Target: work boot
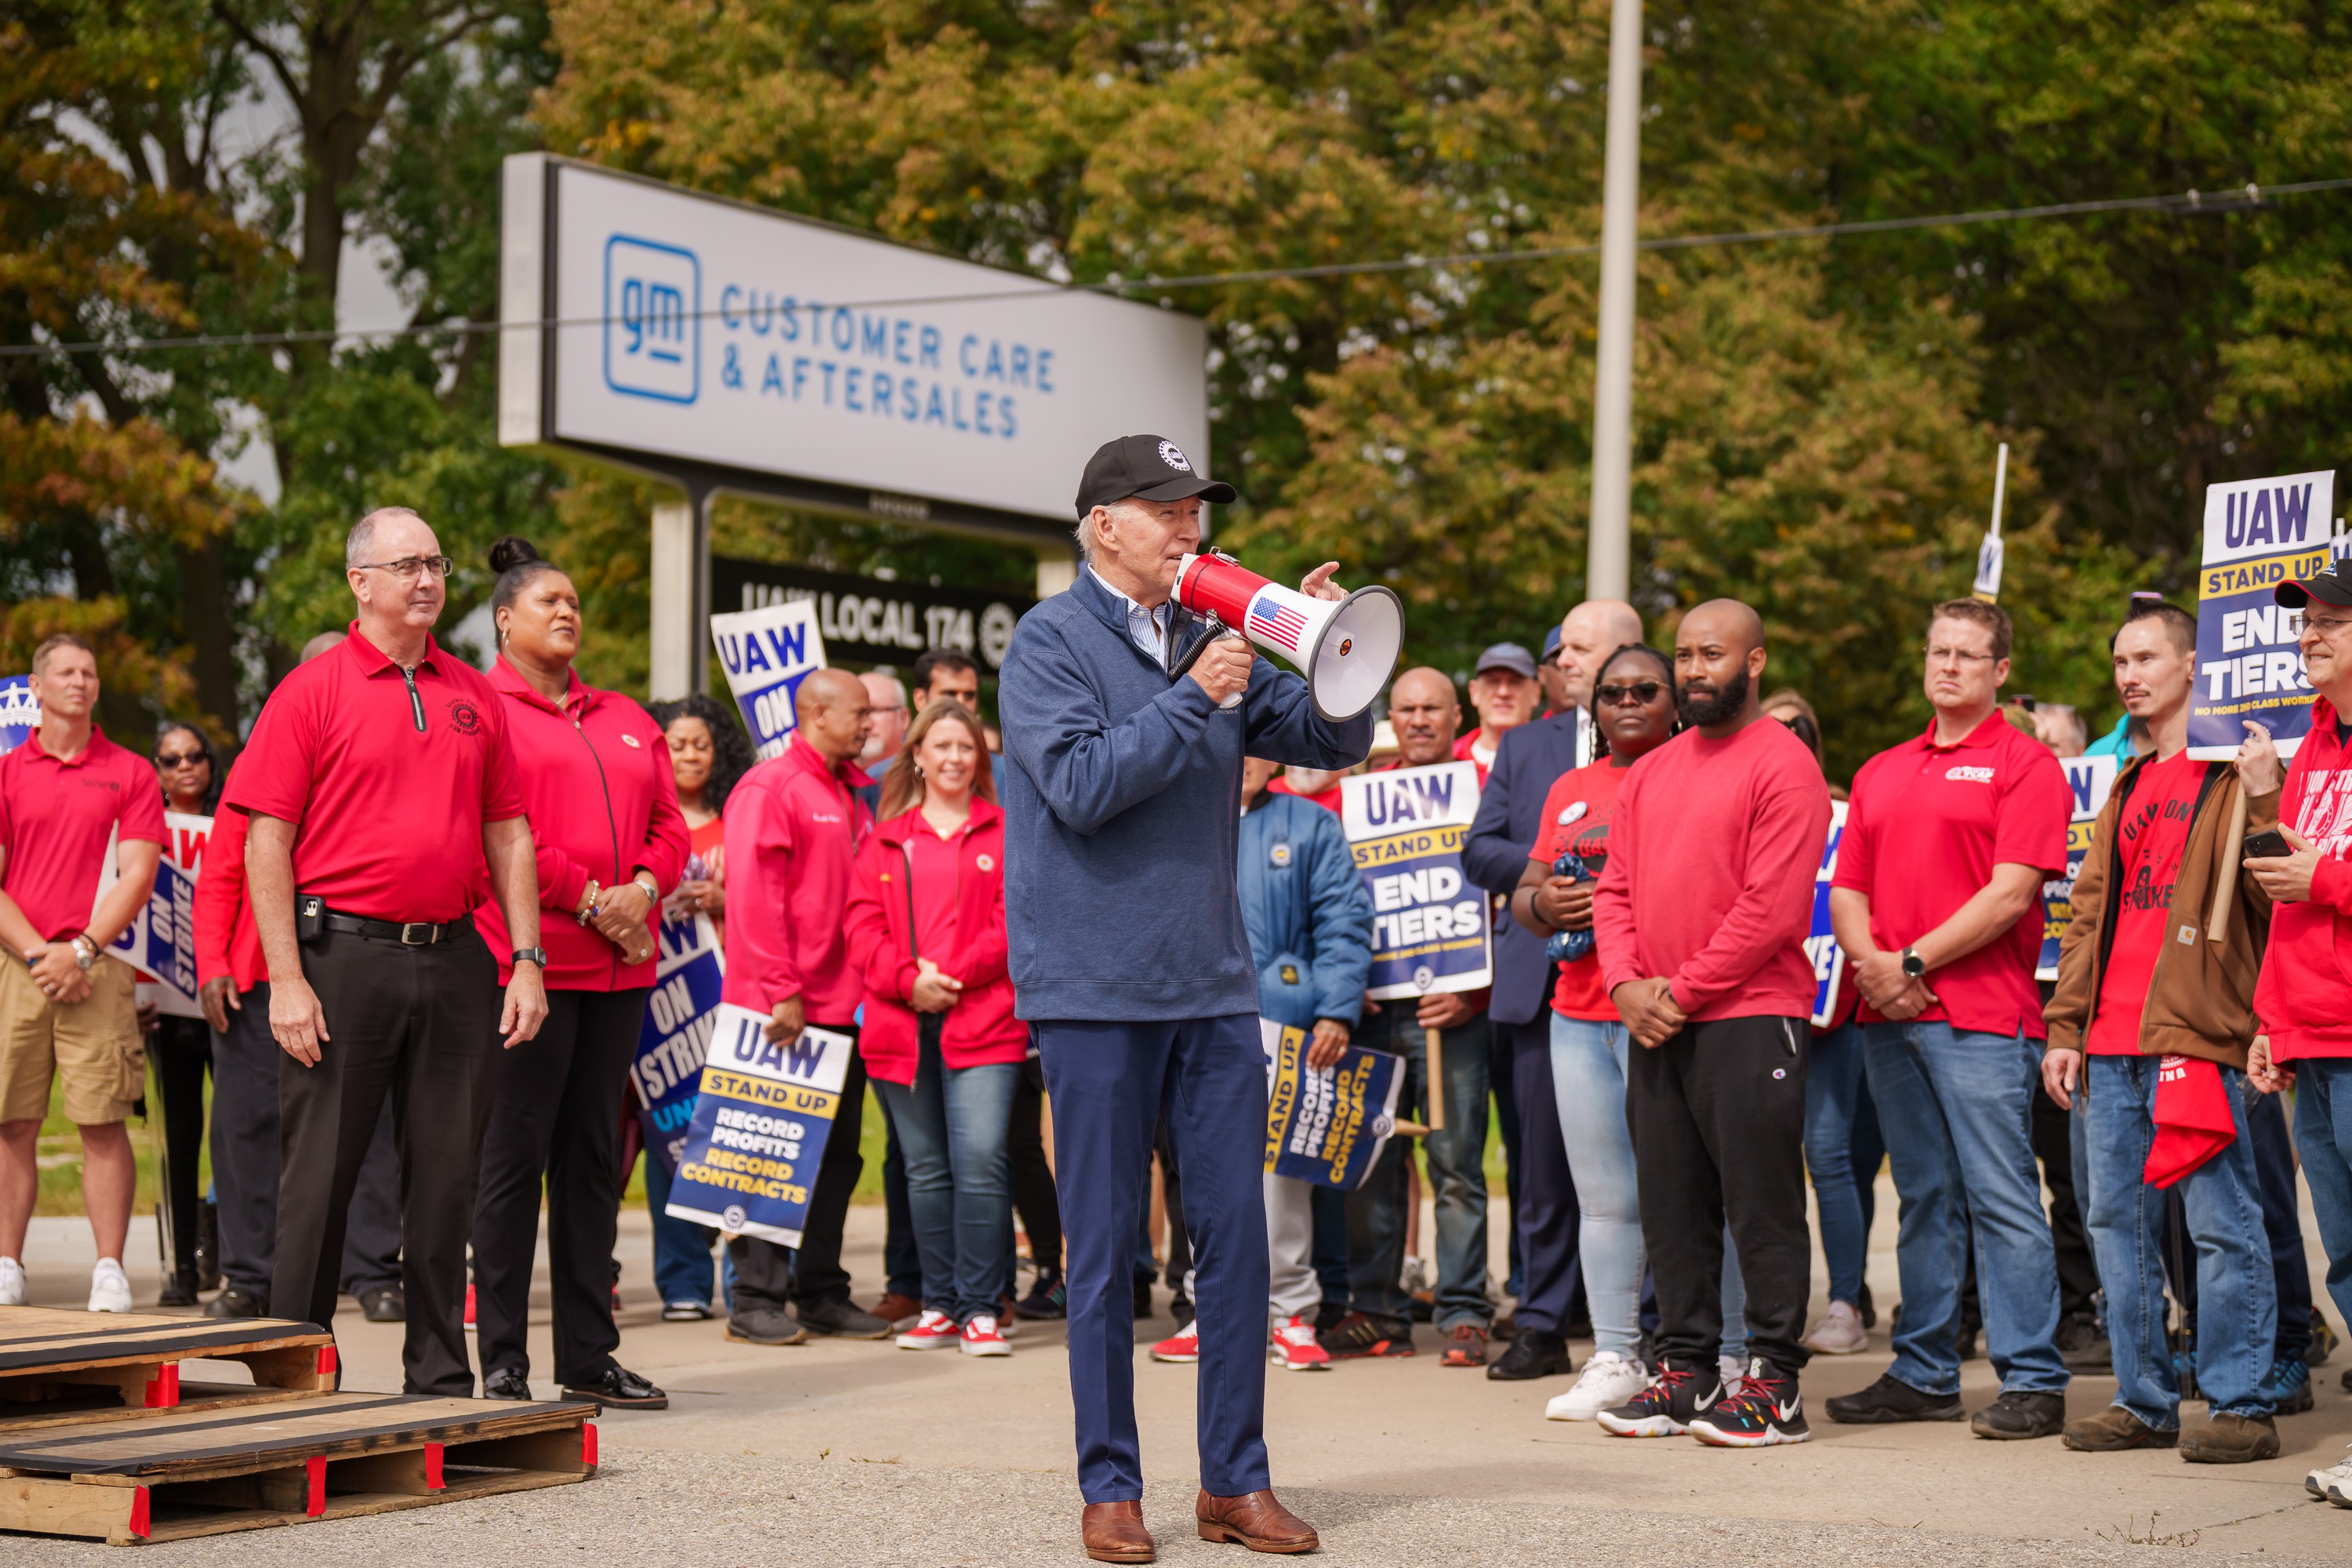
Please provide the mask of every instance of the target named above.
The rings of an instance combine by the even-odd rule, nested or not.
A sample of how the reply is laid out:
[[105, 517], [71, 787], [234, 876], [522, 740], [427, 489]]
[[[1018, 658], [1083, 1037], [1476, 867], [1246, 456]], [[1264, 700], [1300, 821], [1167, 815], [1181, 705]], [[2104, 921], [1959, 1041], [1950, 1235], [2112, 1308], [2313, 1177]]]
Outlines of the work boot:
[[2095, 1415], [2066, 1422], [2061, 1440], [2067, 1448], [2086, 1452], [2111, 1452], [2139, 1448], [2166, 1448], [2177, 1446], [2181, 1436], [2178, 1429], [2159, 1429], [2149, 1426], [2124, 1406], [2111, 1405]]
[[2046, 1391], [2003, 1391], [1991, 1405], [1975, 1414], [1970, 1427], [1977, 1436], [1999, 1440], [2025, 1440], [2061, 1435], [2065, 1424], [2063, 1393]]
[[2205, 1425], [2183, 1435], [2179, 1445], [2182, 1458], [2187, 1462], [2219, 1464], [2242, 1463], [2274, 1458], [2280, 1454], [2280, 1441], [2272, 1417], [2265, 1415], [2252, 1416], [2222, 1413], [2212, 1415]]

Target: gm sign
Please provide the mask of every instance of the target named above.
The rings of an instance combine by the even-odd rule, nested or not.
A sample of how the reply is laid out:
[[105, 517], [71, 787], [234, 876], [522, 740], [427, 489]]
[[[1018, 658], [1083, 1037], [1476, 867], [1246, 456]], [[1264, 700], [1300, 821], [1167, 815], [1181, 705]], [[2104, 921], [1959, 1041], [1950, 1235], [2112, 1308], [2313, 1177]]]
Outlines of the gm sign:
[[690, 250], [614, 235], [605, 247], [604, 359], [605, 381], [614, 391], [682, 404], [693, 403], [698, 395], [700, 330], [699, 260]]

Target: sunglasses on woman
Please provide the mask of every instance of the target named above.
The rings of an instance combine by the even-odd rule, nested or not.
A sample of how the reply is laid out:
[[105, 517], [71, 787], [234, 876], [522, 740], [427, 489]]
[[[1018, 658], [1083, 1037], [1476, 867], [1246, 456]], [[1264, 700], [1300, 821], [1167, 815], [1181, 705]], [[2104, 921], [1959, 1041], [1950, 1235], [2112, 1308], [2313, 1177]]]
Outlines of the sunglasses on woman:
[[1657, 700], [1664, 686], [1657, 680], [1644, 680], [1628, 684], [1602, 684], [1596, 689], [1596, 697], [1600, 704], [1605, 706], [1621, 706], [1632, 701], [1646, 706]]

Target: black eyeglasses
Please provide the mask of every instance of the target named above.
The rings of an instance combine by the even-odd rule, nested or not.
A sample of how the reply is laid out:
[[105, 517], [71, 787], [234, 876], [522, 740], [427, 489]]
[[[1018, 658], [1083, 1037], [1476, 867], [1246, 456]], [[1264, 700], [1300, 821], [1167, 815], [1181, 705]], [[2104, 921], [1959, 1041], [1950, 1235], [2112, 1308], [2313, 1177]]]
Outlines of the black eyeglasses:
[[446, 554], [425, 557], [404, 557], [394, 561], [359, 563], [352, 569], [368, 570], [386, 570], [405, 580], [415, 580], [428, 571], [435, 575], [446, 579], [454, 569], [455, 562]]
[[1622, 706], [1631, 701], [1644, 705], [1654, 702], [1664, 689], [1663, 683], [1654, 680], [1643, 680], [1628, 685], [1604, 684], [1598, 687], [1595, 693], [1598, 702], [1604, 706]]
[[186, 766], [194, 766], [207, 760], [202, 752], [192, 752], [182, 753], [159, 752], [155, 756], [156, 765], [161, 769], [171, 769]]

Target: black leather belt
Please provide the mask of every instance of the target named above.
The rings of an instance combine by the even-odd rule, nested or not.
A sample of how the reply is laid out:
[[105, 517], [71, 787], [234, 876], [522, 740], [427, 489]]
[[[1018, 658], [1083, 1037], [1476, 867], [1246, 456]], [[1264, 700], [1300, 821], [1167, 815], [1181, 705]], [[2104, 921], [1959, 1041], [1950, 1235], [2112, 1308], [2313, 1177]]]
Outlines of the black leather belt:
[[432, 945], [447, 939], [457, 930], [456, 923], [395, 922], [373, 920], [328, 910], [323, 913], [322, 922], [326, 930], [356, 934], [369, 939], [394, 942], [406, 946]]

